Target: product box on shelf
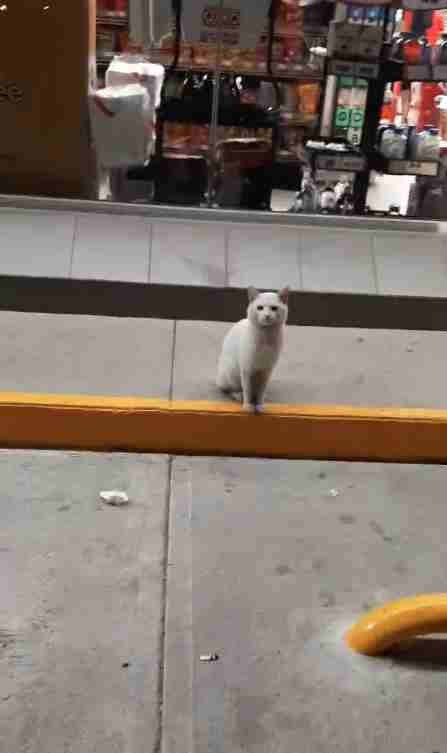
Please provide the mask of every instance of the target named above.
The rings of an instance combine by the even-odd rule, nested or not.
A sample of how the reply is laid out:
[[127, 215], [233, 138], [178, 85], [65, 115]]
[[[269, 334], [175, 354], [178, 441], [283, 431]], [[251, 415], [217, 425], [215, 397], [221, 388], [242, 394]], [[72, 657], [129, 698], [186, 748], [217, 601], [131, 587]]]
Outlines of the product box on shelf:
[[[182, 27], [185, 40], [191, 43], [204, 42], [215, 43], [221, 33], [223, 44], [254, 48], [258, 39], [265, 27], [265, 23], [270, 8], [271, 0], [224, 0], [222, 9], [214, 0], [189, 0], [182, 16]], [[153, 23], [157, 35], [161, 36], [167, 33], [173, 24], [171, 14], [167, 12], [168, 0], [152, 0], [152, 7]]]
[[360, 35], [358, 49], [358, 56], [362, 58], [369, 59], [377, 59], [380, 55], [382, 44], [381, 34], [378, 39], [368, 39], [362, 32]]
[[332, 56], [349, 57], [355, 57], [358, 53], [359, 29], [357, 25], [342, 22], [332, 21], [330, 24], [328, 37], [327, 48], [328, 55]]
[[357, 57], [374, 60], [380, 56], [383, 39], [383, 32], [381, 26], [374, 26], [362, 25], [345, 22], [332, 21], [330, 25], [328, 40], [328, 55], [342, 58]]

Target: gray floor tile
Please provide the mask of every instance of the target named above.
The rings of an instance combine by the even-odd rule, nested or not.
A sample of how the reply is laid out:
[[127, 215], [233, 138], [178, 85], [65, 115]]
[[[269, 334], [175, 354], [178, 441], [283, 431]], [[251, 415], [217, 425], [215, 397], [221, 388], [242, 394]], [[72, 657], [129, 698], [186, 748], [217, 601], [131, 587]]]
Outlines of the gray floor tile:
[[[176, 648], [189, 631], [189, 662], [184, 661], [176, 675], [177, 686], [192, 697], [193, 723], [187, 713], [171, 717], [169, 705], [163, 709], [179, 744], [165, 751], [210, 751], [210, 740], [216, 741], [215, 750], [254, 753], [332, 753], [336, 751], [401, 753], [405, 751], [443, 752], [447, 735], [445, 707], [445, 636], [421, 637], [392, 654], [373, 659], [352, 652], [344, 641], [345, 632], [368, 610], [403, 596], [445, 590], [446, 467], [394, 464], [292, 461], [221, 457], [217, 458], [179, 458], [174, 460], [170, 521], [173, 532], [169, 571], [168, 606], [182, 593], [191, 627], [171, 621], [168, 607], [167, 645]], [[220, 663], [201, 666], [196, 658], [206, 647], [219, 652]], [[179, 743], [187, 738], [192, 726], [194, 739], [189, 749]], [[176, 657], [174, 650], [165, 657], [168, 668]]]
[[[299, 327], [288, 327], [284, 351], [273, 377], [267, 396], [268, 402], [297, 404], [310, 403], [439, 408], [447, 408], [445, 385], [447, 381], [447, 333], [429, 332], [415, 332]], [[174, 395], [175, 399], [207, 400], [224, 399], [215, 386], [217, 361], [224, 336], [231, 325], [220, 323], [192, 322], [179, 322], [177, 326], [174, 383]]]
[[373, 246], [377, 270], [379, 294], [392, 294], [434, 296], [447, 296], [447, 278], [446, 249], [441, 239], [437, 237], [398, 234], [392, 233], [385, 233], [374, 236]]
[[152, 258], [151, 263], [151, 283], [182, 284], [223, 287], [226, 279], [225, 264], [225, 231], [224, 226], [213, 224], [160, 223], [153, 224]]
[[38, 314], [0, 312], [0, 391], [18, 391], [168, 398], [172, 363], [173, 322], [168, 321]]
[[0, 209], [0, 274], [52, 277], [65, 277], [69, 275], [70, 263], [72, 253], [75, 223], [74, 215], [57, 212], [31, 211], [21, 211], [5, 209]]
[[376, 292], [371, 242], [371, 236], [368, 232], [305, 230], [300, 233], [303, 283], [303, 289], [313, 291], [371, 293]]
[[[160, 700], [159, 683], [164, 609], [165, 535], [167, 511], [168, 457], [116, 453], [14, 452], [0, 451], [0, 471], [2, 482], [0, 546], [1, 554], [1, 671], [0, 680], [2, 751], [27, 751], [35, 753], [90, 752], [100, 753], [149, 751], [158, 748], [160, 733]], [[112, 509], [99, 500], [100, 490], [119, 489], [126, 490], [132, 503], [123, 510]]]
[[251, 285], [266, 289], [278, 289], [286, 285], [296, 290], [300, 288], [299, 258], [298, 254], [299, 244], [299, 232], [296, 228], [274, 227], [234, 227], [230, 230], [229, 243], [229, 285], [235, 287], [247, 287]]
[[151, 226], [145, 218], [95, 214], [79, 215], [76, 230], [72, 270], [72, 277], [82, 279], [114, 280], [119, 281], [148, 282]]

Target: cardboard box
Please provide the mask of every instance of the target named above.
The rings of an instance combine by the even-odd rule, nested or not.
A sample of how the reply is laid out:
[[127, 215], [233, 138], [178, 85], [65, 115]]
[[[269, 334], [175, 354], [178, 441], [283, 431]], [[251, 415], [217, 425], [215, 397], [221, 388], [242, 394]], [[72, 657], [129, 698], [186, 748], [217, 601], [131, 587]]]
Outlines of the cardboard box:
[[[268, 16], [271, 0], [224, 0], [224, 12], [220, 13], [218, 0], [183, 0], [182, 23], [185, 41], [189, 43], [216, 43], [219, 27], [223, 30], [225, 44], [248, 48], [255, 48], [263, 31], [267, 28]], [[169, 31], [171, 26], [170, 0], [153, 0], [152, 7], [154, 36], [156, 40]]]
[[327, 47], [329, 56], [339, 56], [345, 58], [354, 57], [358, 54], [359, 32], [359, 28], [357, 25], [333, 21], [330, 25], [328, 39], [328, 43]]

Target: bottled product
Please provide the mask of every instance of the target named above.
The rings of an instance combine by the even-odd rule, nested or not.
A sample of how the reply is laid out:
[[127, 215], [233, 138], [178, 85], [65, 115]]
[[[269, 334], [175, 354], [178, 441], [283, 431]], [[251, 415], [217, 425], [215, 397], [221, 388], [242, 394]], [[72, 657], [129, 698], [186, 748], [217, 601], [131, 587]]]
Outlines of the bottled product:
[[336, 207], [337, 201], [337, 197], [333, 187], [331, 185], [327, 185], [320, 193], [320, 207], [323, 212], [327, 212], [334, 211]]
[[390, 126], [382, 131], [379, 147], [380, 152], [386, 159], [404, 159], [406, 154], [407, 144], [407, 137], [403, 128], [398, 128]]
[[312, 116], [316, 115], [318, 112], [320, 97], [320, 87], [318, 83], [301, 83], [297, 85], [296, 92], [300, 110], [303, 115]]
[[355, 5], [349, 5], [347, 12], [347, 22], [353, 24], [357, 24], [362, 25], [364, 21], [365, 11], [364, 7]]
[[436, 106], [440, 112], [440, 124], [441, 138], [443, 141], [447, 141], [447, 95], [439, 95], [436, 99]]
[[439, 158], [440, 142], [439, 132], [438, 129], [432, 127], [428, 127], [416, 135], [411, 142], [411, 158], [415, 160], [424, 161], [435, 161]]
[[414, 155], [417, 148], [418, 132], [417, 134], [416, 126], [408, 126], [407, 129], [407, 153], [410, 159], [415, 159], [413, 155]]

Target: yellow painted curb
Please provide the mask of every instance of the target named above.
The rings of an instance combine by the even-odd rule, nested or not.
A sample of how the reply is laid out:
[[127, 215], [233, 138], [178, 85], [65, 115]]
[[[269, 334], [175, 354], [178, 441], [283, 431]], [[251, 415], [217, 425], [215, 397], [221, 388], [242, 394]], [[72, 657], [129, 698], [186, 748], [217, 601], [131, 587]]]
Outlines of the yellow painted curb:
[[246, 415], [237, 403], [193, 402], [130, 398], [10, 393], [0, 393], [0, 447], [136, 451], [176, 454], [223, 455], [266, 457], [424, 462], [447, 463], [447, 411], [432, 411], [421, 409], [379, 409], [344, 406], [305, 406], [268, 405], [263, 415]]
[[371, 656], [376, 656], [382, 654], [406, 640], [419, 636], [447, 632], [447, 594], [428, 594], [405, 598], [387, 604], [368, 613], [346, 634], [345, 639], [350, 648], [359, 653]]

